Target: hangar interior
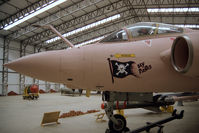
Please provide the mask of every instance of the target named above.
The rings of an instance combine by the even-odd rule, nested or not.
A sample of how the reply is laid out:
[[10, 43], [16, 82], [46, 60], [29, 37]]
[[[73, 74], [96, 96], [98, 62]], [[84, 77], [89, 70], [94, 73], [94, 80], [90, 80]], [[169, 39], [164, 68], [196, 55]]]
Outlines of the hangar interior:
[[0, 3], [0, 50], [0, 78], [0, 95], [7, 95], [11, 90], [18, 94], [22, 94], [25, 85], [34, 83], [39, 85], [39, 87], [47, 91], [50, 88], [57, 90], [64, 87], [63, 85], [42, 81], [21, 75], [1, 65], [25, 55], [44, 51], [63, 49], [67, 48], [66, 44], [49, 29], [35, 27], [32, 25], [52, 25], [65, 37], [75, 45], [79, 46], [93, 43], [101, 39], [112, 32], [130, 24], [138, 22], [158, 22], [171, 24], [197, 29], [199, 26], [199, 2], [195, 0], [119, 0], [60, 0], [60, 1], [52, 0], [2, 0]]
[[[20, 74], [5, 67], [2, 65], [23, 56], [35, 53], [54, 50], [67, 49], [68, 47], [61, 39], [50, 30], [46, 28], [40, 28], [34, 25], [51, 25], [77, 47], [91, 44], [100, 40], [115, 31], [120, 29], [125, 26], [139, 22], [157, 22], [171, 24], [182, 27], [185, 27], [198, 30], [199, 26], [199, 0], [1, 0], [0, 3], [0, 96], [7, 96], [9, 92], [14, 92], [17, 94], [23, 94], [25, 86], [32, 84], [37, 84], [39, 88], [47, 92], [51, 89], [58, 91], [66, 86], [62, 84], [53, 83], [36, 79]], [[42, 119], [36, 115], [42, 116], [41, 112], [36, 111], [34, 107], [38, 108], [45, 107], [48, 109], [41, 108], [43, 113], [49, 109], [55, 110], [58, 109], [68, 111], [75, 108], [78, 109], [83, 108], [84, 104], [89, 106], [98, 109], [98, 103], [94, 106], [92, 105], [100, 101], [95, 96], [91, 106], [89, 104], [90, 100], [83, 98], [77, 99], [85, 103], [76, 107], [72, 104], [80, 102], [73, 99], [71, 104], [60, 100], [60, 96], [50, 94], [50, 97], [55, 98], [51, 100], [45, 94], [41, 103], [37, 105], [38, 101], [34, 103], [33, 102], [27, 103], [23, 101], [19, 106], [24, 109], [31, 104], [31, 108], [27, 110], [35, 112], [31, 117], [33, 126], [28, 126], [31, 128], [31, 132], [56, 132], [58, 131], [63, 132], [66, 130], [64, 126], [58, 127], [51, 127], [43, 129], [39, 127], [33, 122]], [[69, 125], [73, 128], [68, 128], [68, 132], [104, 132], [107, 125], [107, 123], [100, 125], [95, 125], [92, 118], [81, 117], [81, 118], [70, 119], [71, 122], [65, 121], [61, 122]], [[6, 115], [2, 115], [4, 120], [9, 116], [13, 115], [10, 110], [16, 110], [25, 123], [30, 121], [23, 118], [23, 116], [28, 117], [28, 116], [24, 110], [21, 112], [18, 107], [18, 103], [21, 99], [18, 96], [16, 97], [1, 99], [0, 107], [9, 107], [4, 110], [0, 110]], [[174, 123], [179, 126], [184, 125], [184, 128], [176, 129], [174, 125], [170, 125], [171, 129], [167, 128], [170, 133], [175, 132], [195, 132], [199, 118], [189, 115], [183, 123]], [[17, 128], [17, 132], [28, 132], [20, 124], [16, 125], [17, 121], [15, 118], [15, 121], [9, 120], [5, 123], [12, 123], [15, 128], [7, 130], [0, 128], [4, 132], [16, 132], [13, 130]], [[199, 110], [191, 111], [199, 104], [198, 103], [187, 104], [187, 111], [191, 114], [195, 114]], [[90, 130], [86, 130], [87, 126], [81, 123], [86, 120], [94, 127]], [[126, 111], [131, 120], [130, 125], [137, 116]], [[74, 125], [70, 123], [78, 121], [80, 127], [74, 130], [74, 126]], [[69, 104], [68, 110], [61, 106], [53, 107], [59, 104]], [[137, 119], [150, 119], [157, 116], [152, 114], [152, 117], [145, 116]], [[141, 116], [145, 111], [136, 110], [135, 113]], [[11, 105], [12, 99], [16, 105]], [[162, 114], [164, 115], [157, 115], [159, 117], [168, 115]], [[49, 105], [50, 101], [54, 105]], [[141, 120], [137, 123], [142, 124]], [[65, 98], [66, 101], [70, 99]], [[1, 125], [6, 124], [2, 122]], [[97, 127], [99, 130], [95, 131]], [[140, 125], [134, 125], [138, 127]]]

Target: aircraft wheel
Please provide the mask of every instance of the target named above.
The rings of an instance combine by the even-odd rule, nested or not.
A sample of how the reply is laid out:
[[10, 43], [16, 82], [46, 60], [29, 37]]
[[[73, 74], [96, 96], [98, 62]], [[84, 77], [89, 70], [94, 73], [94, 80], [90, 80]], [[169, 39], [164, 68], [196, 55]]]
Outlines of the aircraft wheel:
[[34, 100], [34, 96], [31, 96], [31, 99]]
[[163, 127], [160, 127], [158, 131], [158, 133], [163, 133]]
[[157, 102], [158, 100], [161, 96], [162, 95], [155, 95], [157, 96], [153, 96], [153, 102]]
[[116, 114], [114, 115], [115, 119], [120, 123], [118, 125], [114, 124], [110, 119], [109, 122], [110, 123], [108, 123], [110, 131], [116, 133], [120, 133], [126, 129], [126, 120], [122, 115]]

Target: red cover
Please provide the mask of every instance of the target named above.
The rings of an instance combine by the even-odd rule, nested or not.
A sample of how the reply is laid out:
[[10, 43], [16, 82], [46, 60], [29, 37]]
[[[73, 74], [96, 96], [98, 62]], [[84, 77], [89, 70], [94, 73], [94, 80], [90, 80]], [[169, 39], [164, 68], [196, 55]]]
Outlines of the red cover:
[[37, 85], [32, 85], [30, 89], [31, 91], [31, 93], [38, 93], [39, 89]]

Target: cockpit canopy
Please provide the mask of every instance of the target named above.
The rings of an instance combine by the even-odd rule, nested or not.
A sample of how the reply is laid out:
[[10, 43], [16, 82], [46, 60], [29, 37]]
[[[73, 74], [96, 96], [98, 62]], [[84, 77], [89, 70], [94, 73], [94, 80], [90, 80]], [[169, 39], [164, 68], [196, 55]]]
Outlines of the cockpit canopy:
[[115, 42], [128, 41], [130, 37], [131, 38], [135, 38], [147, 36], [151, 36], [161, 34], [168, 34], [177, 33], [181, 33], [183, 32], [183, 28], [182, 28], [172, 25], [160, 23], [148, 22], [141, 22], [139, 23], [138, 23], [125, 27], [122, 29], [118, 31], [113, 33], [110, 35], [106, 37], [101, 41], [99, 42]]

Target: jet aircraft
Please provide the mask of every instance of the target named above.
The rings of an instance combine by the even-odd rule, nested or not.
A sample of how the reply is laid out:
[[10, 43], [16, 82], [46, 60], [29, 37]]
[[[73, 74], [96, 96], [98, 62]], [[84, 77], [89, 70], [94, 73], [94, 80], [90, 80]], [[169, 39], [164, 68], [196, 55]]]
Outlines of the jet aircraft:
[[20, 58], [9, 63], [5, 64], [5, 66], [22, 74], [42, 80], [53, 82], [62, 83], [66, 85], [70, 88], [77, 89], [96, 90], [103, 91], [102, 97], [106, 104], [104, 105], [105, 111], [109, 119], [109, 129], [113, 132], [121, 132], [126, 129], [126, 121], [124, 117], [117, 114], [113, 115], [113, 107], [115, 101], [124, 101], [126, 102], [136, 100], [140, 102], [151, 101], [148, 103], [157, 103], [165, 105], [168, 105], [168, 100], [163, 99], [158, 96], [154, 97], [152, 93], [155, 92], [199, 92], [199, 69], [198, 71], [199, 64], [198, 60], [199, 56], [199, 37], [198, 39], [199, 33], [198, 31], [166, 24], [153, 22], [140, 22], [125, 27], [109, 35], [95, 44], [88, 45], [80, 47], [76, 47], [51, 26], [44, 26], [45, 28], [49, 28], [52, 30], [66, 42], [70, 49], [42, 52]]

